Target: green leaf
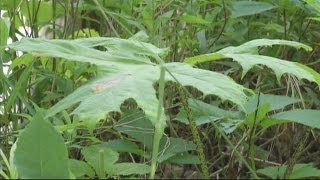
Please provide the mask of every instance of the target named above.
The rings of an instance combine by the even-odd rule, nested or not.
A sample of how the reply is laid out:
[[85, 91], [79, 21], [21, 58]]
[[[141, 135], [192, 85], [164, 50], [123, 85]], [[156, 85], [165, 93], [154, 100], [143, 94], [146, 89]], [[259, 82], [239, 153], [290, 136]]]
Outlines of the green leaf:
[[200, 17], [195, 16], [191, 15], [183, 15], [178, 17], [175, 19], [180, 20], [188, 23], [195, 24], [210, 24], [210, 22], [205, 20]]
[[[107, 142], [100, 144], [101, 147], [104, 147], [109, 148], [115, 151], [120, 152], [127, 152], [134, 153], [139, 155], [143, 155], [145, 152], [138, 147], [137, 144], [131, 141], [123, 139], [118, 139], [114, 140], [111, 140]], [[128, 125], [127, 123], [126, 126]]]
[[230, 54], [240, 54], [251, 53], [253, 52], [258, 53], [258, 48], [261, 47], [270, 47], [274, 45], [284, 45], [296, 48], [296, 49], [300, 49], [301, 48], [307, 51], [311, 51], [312, 49], [311, 47], [302, 43], [297, 42], [293, 41], [284, 40], [276, 39], [254, 39], [256, 40], [252, 40], [241, 45], [236, 47], [231, 46], [223, 49], [218, 52], [220, 52]]
[[160, 162], [160, 163], [168, 159], [169, 158], [174, 156], [179, 153], [183, 153], [195, 149], [195, 144], [192, 143], [192, 142], [184, 140], [180, 138], [173, 138], [169, 137], [171, 138], [162, 138], [160, 144], [160, 152], [161, 152], [158, 158], [158, 162]]
[[68, 157], [67, 149], [65, 145], [62, 137], [48, 121], [44, 118], [45, 114], [44, 110], [39, 109], [31, 121], [23, 131], [20, 135], [16, 143], [16, 148], [14, 152], [14, 157], [13, 161], [17, 169], [20, 178], [25, 179], [35, 179], [39, 178], [46, 179], [58, 179], [60, 178], [65, 179], [69, 178]]
[[313, 20], [320, 22], [320, 17], [309, 17], [311, 18], [307, 18]]
[[0, 53], [7, 44], [7, 41], [9, 37], [9, 30], [7, 25], [5, 21], [5, 19], [0, 18]]
[[320, 5], [319, 1], [315, 0], [305, 0], [303, 1], [308, 3], [308, 4], [319, 12], [320, 12]]
[[231, 4], [232, 8], [233, 9], [231, 13], [232, 13], [231, 17], [233, 18], [237, 18], [243, 16], [252, 15], [260, 13], [271, 9], [276, 8], [273, 5], [265, 2], [249, 1], [236, 1]]
[[[71, 114], [77, 115], [79, 120], [89, 120], [94, 124], [101, 119], [105, 118], [107, 113], [114, 111], [120, 111], [120, 106], [126, 99], [133, 98], [141, 109], [143, 109], [147, 118], [154, 124], [156, 121], [158, 101], [153, 85], [158, 81], [160, 73], [160, 66], [152, 63], [150, 57], [158, 59], [165, 51], [150, 44], [132, 40], [126, 40], [114, 38], [86, 38], [74, 40], [54, 40], [32, 39], [24, 39], [10, 46], [15, 49], [50, 56], [54, 56], [84, 62], [89, 62], [98, 65], [102, 68], [107, 70], [99, 76], [96, 80], [81, 87], [51, 108], [48, 116], [51, 116], [80, 102], [81, 102]], [[163, 65], [167, 68], [166, 81], [175, 81], [176, 78], [183, 86], [194, 86], [204, 93], [204, 95], [215, 95], [219, 97], [223, 100], [228, 100], [242, 107], [246, 101], [247, 97], [244, 91], [248, 90], [242, 86], [237, 84], [230, 78], [222, 74], [195, 68], [187, 64], [181, 63], [167, 63]], [[90, 47], [105, 46], [109, 51], [99, 51]]]
[[32, 56], [32, 54], [23, 54], [23, 55], [18, 57], [13, 60], [11, 65], [10, 66], [10, 70], [11, 70], [20, 65], [22, 65], [29, 66], [34, 60]]
[[74, 159], [69, 159], [69, 167], [71, 172], [78, 178], [83, 177], [85, 175], [87, 175], [92, 178], [95, 176], [95, 173], [91, 167], [86, 163], [85, 162]]
[[1, 0], [0, 3], [0, 10], [8, 10], [16, 8], [23, 0], [18, 1], [6, 0]]
[[252, 112], [256, 110], [257, 103], [258, 101], [258, 96], [259, 98], [259, 104], [262, 105], [267, 103], [271, 105], [270, 110], [270, 111], [275, 110], [277, 110], [285, 107], [288, 105], [296, 103], [301, 102], [301, 99], [294, 98], [292, 97], [278, 95], [266, 94], [262, 94], [261, 92], [260, 96], [257, 95], [251, 96], [245, 106], [245, 108], [247, 111], [248, 112]]
[[164, 162], [166, 162], [180, 164], [200, 164], [200, 160], [199, 160], [198, 156], [189, 154], [187, 153], [178, 153], [180, 154], [176, 154], [176, 155], [169, 158]]
[[[315, 168], [313, 164], [295, 164], [293, 168], [292, 174], [288, 177], [291, 179], [297, 179], [313, 177], [320, 177], [320, 169]], [[276, 167], [269, 167], [257, 170], [257, 172], [266, 176], [270, 178], [275, 179], [283, 178], [285, 171], [287, 167], [286, 165], [282, 165], [284, 166]]]
[[249, 89], [247, 89], [240, 85], [235, 83], [231, 78], [222, 74], [210, 71], [194, 68], [187, 64], [181, 63], [167, 63], [165, 65], [168, 71], [171, 72], [166, 75], [166, 81], [175, 81], [176, 78], [180, 84], [187, 86], [192, 86], [198, 89], [203, 92], [205, 96], [208, 95], [215, 95], [219, 97], [223, 100], [228, 100], [235, 103], [241, 107], [243, 107], [243, 104], [247, 101], [247, 97], [244, 91], [251, 92]]
[[[41, 8], [38, 8], [37, 13], [38, 14], [37, 21], [38, 23], [42, 24], [50, 22], [52, 19], [53, 10], [52, 6], [52, 2], [48, 1], [49, 2], [44, 1], [36, 0], [34, 1], [32, 1], [32, 6], [38, 6]], [[21, 12], [24, 16], [26, 18], [30, 21], [32, 21], [33, 20], [29, 19], [28, 13], [30, 13], [30, 5], [29, 3], [24, 1], [20, 6], [20, 10]], [[64, 8], [60, 3], [56, 3], [55, 11], [56, 17], [55, 17], [53, 18], [57, 18], [57, 16], [63, 15], [65, 13]]]
[[93, 146], [84, 147], [81, 151], [81, 152], [84, 156], [84, 157], [88, 164], [89, 164], [94, 168], [95, 172], [99, 172], [100, 168], [100, 150], [103, 151], [104, 157], [103, 161], [104, 165], [104, 171], [108, 173], [109, 168], [112, 167], [115, 162], [118, 161], [119, 157], [119, 154], [116, 152], [108, 148], [102, 147], [97, 146], [99, 145], [91, 145]]
[[[105, 66], [109, 68], [118, 70], [126, 67], [131, 64], [152, 64], [149, 59], [140, 57], [141, 55], [141, 51], [139, 51], [141, 47], [145, 47], [145, 51], [147, 51], [147, 55], [151, 55], [156, 56], [155, 53], [149, 52], [149, 49], [153, 50], [157, 50], [157, 52], [162, 52], [161, 50], [149, 44], [143, 43], [138, 41], [130, 40], [124, 40], [113, 38], [91, 37], [93, 38], [85, 38], [73, 40], [51, 40], [36, 38], [24, 38], [20, 41], [16, 43], [9, 45], [9, 47], [16, 50], [20, 50], [41, 56], [45, 56], [58, 57], [80, 62], [86, 62], [95, 64]], [[106, 45], [113, 49], [109, 52], [96, 50], [91, 47], [103, 46]], [[118, 48], [127, 48], [125, 53], [120, 54], [117, 50]], [[124, 67], [123, 64], [129, 64]]]
[[264, 104], [258, 107], [257, 114], [255, 111], [248, 114], [244, 122], [246, 124], [250, 126], [248, 127], [253, 127], [255, 123], [256, 124], [259, 124], [262, 119], [266, 117], [267, 114], [270, 110], [270, 105], [271, 104], [268, 103]]
[[230, 58], [224, 54], [257, 54], [258, 52], [258, 48], [261, 47], [277, 45], [284, 45], [293, 47], [299, 49], [301, 48], [307, 51], [311, 51], [312, 49], [311, 47], [301, 43], [292, 41], [276, 39], [256, 39], [245, 43], [239, 46], [234, 47], [234, 46], [227, 47], [215, 53], [206, 54], [193, 57], [185, 58], [185, 62], [190, 64], [194, 64], [211, 61], [227, 58]]
[[125, 175], [125, 176], [133, 174], [141, 174], [139, 175], [147, 174], [150, 170], [150, 166], [146, 165], [147, 164], [133, 163], [117, 163], [116, 165], [115, 163], [113, 167], [108, 170], [109, 172], [109, 176], [116, 175]]
[[[139, 107], [140, 107], [144, 110], [147, 117], [149, 119], [154, 123], [156, 118], [157, 106], [158, 102], [153, 85], [158, 79], [159, 71], [158, 67], [152, 67], [144, 65], [136, 66], [126, 70], [125, 74], [120, 73], [112, 77], [105, 77], [83, 86], [75, 91], [75, 92], [52, 107], [48, 116], [50, 116], [79, 102], [82, 103], [71, 113], [77, 115], [80, 120], [97, 120], [104, 119], [107, 113], [113, 111], [120, 111], [120, 105], [127, 99], [131, 98], [135, 99]], [[214, 94], [225, 100], [229, 100], [241, 106], [246, 102], [246, 96], [244, 93], [245, 88], [237, 84], [230, 78], [218, 73], [193, 68], [188, 65], [180, 63], [170, 63], [165, 66], [181, 84], [196, 87], [204, 93], [204, 95]], [[168, 73], [165, 80], [170, 81], [176, 80], [169, 75]], [[103, 99], [108, 100], [108, 103], [104, 103]]]
[[320, 129], [319, 116], [320, 118], [320, 112], [319, 110], [303, 109], [295, 109], [297, 110], [292, 110], [278, 113], [271, 116], [271, 118], [276, 119], [272, 121], [283, 120], [281, 121], [283, 122], [284, 119], [285, 121], [294, 122], [308, 126], [312, 128], [316, 128]]
[[123, 116], [117, 123], [114, 127], [114, 129], [121, 133], [127, 134], [129, 136], [146, 146], [146, 148], [151, 149], [152, 145], [154, 132], [154, 128], [152, 124], [149, 120], [145, 118], [145, 116], [142, 111], [136, 110], [131, 110], [133, 111], [124, 112]]
[[119, 153], [117, 153], [117, 152], [105, 147], [101, 147], [98, 145], [90, 145], [92, 146], [84, 147], [81, 151], [81, 155], [82, 153], [84, 157], [87, 162], [98, 172], [99, 162], [99, 151], [102, 150], [105, 158], [104, 161], [105, 165], [109, 165], [113, 164], [118, 161], [119, 157]]
[[297, 78], [302, 79], [306, 79], [312, 82], [316, 82], [316, 83], [320, 84], [320, 81], [317, 81], [317, 78], [310, 73], [299, 66], [297, 66], [295, 62], [293, 62], [281, 60], [277, 58], [260, 55], [242, 54], [227, 54], [226, 56], [238, 62], [243, 68], [242, 78], [243, 77], [244, 77], [249, 70], [250, 69], [257, 64], [264, 65], [270, 68], [274, 71], [278, 81], [280, 82], [280, 79], [283, 74], [291, 74], [296, 76]]
[[284, 123], [288, 123], [290, 121], [277, 119], [274, 118], [266, 117], [262, 120], [261, 120], [260, 124], [264, 129], [265, 127], [265, 129], [270, 127], [276, 125]]
[[[236, 128], [237, 126], [243, 122], [243, 120], [238, 120], [244, 118], [242, 112], [238, 111], [230, 111], [224, 110], [212, 105], [203, 102], [198, 100], [192, 99], [188, 99], [188, 102], [190, 107], [192, 111], [193, 117], [196, 123], [196, 125], [201, 125], [203, 124], [215, 122], [218, 126], [220, 126], [223, 131], [228, 134], [229, 133], [233, 132]], [[176, 120], [180, 122], [185, 124], [189, 124], [185, 110], [182, 108], [180, 108], [180, 111], [174, 120]]]
[[16, 101], [18, 96], [19, 96], [22, 91], [23, 90], [27, 89], [28, 82], [29, 76], [32, 70], [32, 66], [28, 66], [30, 67], [25, 68], [21, 74], [20, 78], [18, 80], [12, 88], [13, 89], [10, 93], [10, 95], [5, 105], [5, 108], [8, 112], [13, 107]]
[[83, 148], [81, 152], [84, 156], [86, 161], [94, 168], [96, 172], [100, 172], [100, 165], [99, 160], [100, 162], [100, 157], [99, 153], [103, 150], [104, 157], [103, 161], [104, 165], [104, 170], [108, 176], [119, 175], [141, 174], [145, 174], [149, 172], [150, 171], [150, 167], [148, 165], [135, 163], [115, 163], [117, 162], [119, 158], [119, 154], [116, 152], [108, 148], [104, 147], [100, 145], [94, 145], [87, 147]]
[[[188, 99], [188, 102], [190, 107], [192, 111], [193, 117], [195, 119], [196, 125], [200, 125], [213, 122], [224, 119], [235, 118], [237, 118], [241, 115], [237, 112], [229, 111], [221, 109], [217, 107], [203, 102], [198, 100], [192, 99]], [[189, 124], [186, 113], [184, 109], [185, 108], [180, 108], [180, 111], [175, 119], [176, 120], [183, 123], [188, 124]]]
[[211, 61], [217, 61], [215, 60], [230, 58], [238, 62], [242, 66], [243, 70], [242, 77], [244, 77], [249, 70], [253, 67], [257, 65], [264, 65], [270, 68], [274, 71], [279, 82], [282, 75], [286, 73], [294, 75], [300, 79], [306, 79], [312, 82], [317, 82], [315, 83], [320, 84], [320, 76], [317, 72], [306, 66], [299, 63], [287, 61], [272, 57], [262, 55], [258, 55], [258, 47], [264, 46], [281, 45], [285, 45], [297, 48], [302, 48], [308, 51], [310, 51], [312, 48], [308, 46], [301, 43], [291, 41], [281, 40], [277, 40], [259, 39], [257, 40], [253, 40], [236, 47], [228, 47], [221, 50], [215, 53], [201, 55], [185, 59], [185, 62], [193, 64]]

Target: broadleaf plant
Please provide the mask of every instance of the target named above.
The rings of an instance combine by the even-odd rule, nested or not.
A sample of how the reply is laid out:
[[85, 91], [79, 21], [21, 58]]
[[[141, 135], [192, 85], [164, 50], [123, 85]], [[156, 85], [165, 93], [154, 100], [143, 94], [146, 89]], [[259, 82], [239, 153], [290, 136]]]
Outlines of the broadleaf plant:
[[263, 55], [259, 55], [259, 47], [267, 46], [280, 45], [284, 45], [293, 47], [298, 49], [301, 48], [307, 51], [311, 51], [313, 49], [311, 47], [301, 43], [292, 41], [282, 40], [258, 39], [257, 40], [253, 40], [236, 47], [231, 46], [223, 49], [214, 53], [207, 54], [186, 58], [185, 61], [186, 63], [195, 64], [206, 62], [213, 61], [230, 58], [239, 63], [243, 67], [242, 77], [244, 77], [251, 68], [257, 65], [264, 65], [270, 68], [274, 71], [278, 81], [280, 81], [281, 76], [284, 74], [290, 74], [295, 76], [300, 79], [306, 79], [312, 82], [317, 82], [315, 83], [320, 84], [320, 76], [317, 72], [306, 66], [300, 63], [287, 61], [276, 58]]
[[[230, 101], [242, 107], [248, 98], [245, 91], [252, 92], [236, 83], [230, 78], [222, 74], [205, 70], [194, 68], [190, 65], [183, 63], [164, 63], [160, 57], [165, 51], [152, 45], [135, 40], [126, 40], [115, 38], [88, 38], [73, 40], [56, 40], [34, 39], [25, 38], [20, 41], [10, 45], [10, 48], [34, 54], [38, 56], [46, 56], [57, 57], [75, 61], [92, 63], [98, 66], [100, 70], [97, 78], [91, 82], [86, 84], [79, 88], [66, 98], [60, 101], [49, 110], [47, 117], [52, 116], [65, 109], [72, 107], [80, 102], [80, 103], [71, 114], [76, 115], [78, 120], [86, 120], [95, 125], [99, 120], [104, 119], [109, 112], [120, 111], [120, 105], [126, 100], [130, 98], [134, 99], [139, 107], [143, 109], [147, 118], [152, 122], [155, 128], [152, 157], [151, 164], [150, 177], [153, 178], [155, 173], [159, 145], [165, 126], [165, 117], [163, 109], [163, 99], [164, 81], [177, 81], [183, 85], [196, 87], [206, 95], [215, 95], [224, 100]], [[154, 84], [159, 81], [159, 101], [157, 98]], [[98, 46], [105, 47], [106, 51], [93, 48]], [[153, 63], [154, 59], [157, 63]]]
[[52, 178], [65, 179], [70, 177], [68, 165], [68, 155], [67, 148], [62, 137], [54, 128], [47, 119], [44, 118], [46, 112], [42, 109], [38, 109], [36, 114], [31, 120], [27, 127], [23, 130], [15, 144], [15, 148], [13, 148], [13, 162], [16, 167], [19, 177], [24, 178]]

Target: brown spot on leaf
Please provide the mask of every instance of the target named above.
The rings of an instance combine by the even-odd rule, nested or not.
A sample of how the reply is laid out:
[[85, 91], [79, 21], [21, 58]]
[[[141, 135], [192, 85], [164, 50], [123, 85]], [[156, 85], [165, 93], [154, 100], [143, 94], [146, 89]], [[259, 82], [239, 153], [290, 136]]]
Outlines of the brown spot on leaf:
[[124, 78], [124, 76], [120, 75], [122, 76], [118, 76], [114, 78], [105, 80], [97, 83], [92, 87], [93, 92], [98, 93], [108, 88], [110, 88], [120, 83]]

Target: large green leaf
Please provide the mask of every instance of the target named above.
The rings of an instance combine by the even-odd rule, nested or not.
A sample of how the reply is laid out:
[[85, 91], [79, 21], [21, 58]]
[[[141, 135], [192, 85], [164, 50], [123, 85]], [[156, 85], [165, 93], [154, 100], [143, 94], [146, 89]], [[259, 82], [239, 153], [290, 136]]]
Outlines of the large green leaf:
[[[288, 177], [291, 179], [298, 179], [314, 177], [320, 177], [320, 169], [315, 168], [313, 164], [295, 164], [293, 168], [292, 174]], [[262, 169], [257, 170], [257, 172], [264, 175], [270, 177], [268, 178], [276, 179], [283, 178], [285, 172], [287, 167], [288, 166], [284, 165], [279, 167], [272, 166]]]
[[273, 5], [265, 2], [249, 1], [236, 1], [231, 4], [232, 6], [232, 13], [231, 17], [236, 18], [243, 16], [252, 15], [260, 13], [271, 9], [276, 8]]
[[282, 120], [278, 122], [282, 124], [284, 119], [286, 121], [299, 123], [310, 127], [312, 128], [316, 128], [320, 129], [320, 121], [319, 116], [320, 118], [320, 112], [319, 110], [303, 109], [298, 109], [294, 110], [277, 113], [270, 117], [274, 119], [269, 121], [275, 121]]
[[261, 55], [258, 54], [258, 47], [262, 46], [283, 45], [291, 46], [297, 48], [302, 48], [308, 51], [310, 51], [312, 48], [308, 46], [301, 43], [291, 41], [283, 40], [277, 40], [260, 39], [256, 40], [253, 40], [236, 47], [231, 46], [223, 49], [215, 53], [201, 55], [189, 58], [184, 61], [191, 64], [203, 63], [202, 62], [214, 61], [222, 59], [230, 58], [237, 62], [242, 66], [243, 70], [242, 77], [245, 76], [249, 69], [257, 65], [264, 65], [272, 69], [275, 73], [278, 80], [279, 80], [284, 73], [294, 75], [300, 79], [306, 79], [312, 82], [317, 82], [315, 83], [320, 84], [320, 77], [319, 73], [304, 65], [296, 62], [287, 61], [272, 57]]
[[16, 143], [16, 148], [14, 152], [14, 156], [13, 161], [17, 169], [20, 178], [25, 179], [32, 178], [53, 179], [57, 179], [61, 178], [65, 179], [69, 178], [68, 157], [67, 149], [65, 145], [62, 137], [48, 121], [44, 117], [46, 113], [42, 110], [38, 110], [35, 116], [31, 120], [30, 124], [26, 127], [20, 135]]
[[[87, 62], [107, 67], [109, 70], [114, 69], [119, 70], [125, 64], [126, 68], [130, 64], [152, 64], [149, 59], [145, 58], [139, 57], [135, 54], [137, 50], [133, 51], [131, 47], [136, 47], [144, 43], [136, 41], [131, 40], [131, 46], [122, 48], [127, 48], [125, 53], [116, 53], [115, 54], [116, 50], [112, 50], [111, 52], [100, 51], [90, 47], [95, 46], [101, 46], [105, 43], [110, 42], [111, 49], [113, 46], [112, 42], [114, 41], [113, 38], [99, 38], [93, 37], [91, 38], [82, 39], [74, 40], [51, 40], [36, 38], [24, 38], [19, 42], [9, 45], [9, 47], [17, 50], [21, 50], [27, 52], [41, 56], [45, 56], [58, 57], [80, 62]], [[130, 41], [128, 40], [122, 40], [118, 39], [118, 41]]]
[[[127, 69], [125, 73], [120, 73], [110, 77], [104, 77], [98, 80], [83, 86], [66, 98], [57, 103], [50, 111], [49, 116], [61, 111], [79, 102], [81, 102], [79, 106], [74, 110], [72, 114], [76, 114], [81, 120], [99, 120], [105, 118], [106, 114], [111, 111], [120, 111], [120, 106], [126, 99], [133, 98], [137, 103], [145, 112], [146, 116], [155, 124], [157, 106], [158, 102], [153, 84], [158, 80], [159, 70], [158, 66], [137, 65], [129, 69]], [[189, 65], [181, 63], [171, 63], [166, 65], [167, 69], [171, 72], [178, 81], [184, 85], [192, 86], [196, 87], [206, 95], [210, 94], [214, 94], [225, 100], [229, 100], [239, 105], [243, 105], [246, 100], [246, 96], [243, 92], [244, 88], [234, 82], [228, 77], [218, 73], [193, 68]], [[165, 79], [173, 81], [174, 80], [168, 73]]]
[[[133, 40], [125, 40], [113, 38], [86, 38], [88, 39], [68, 40], [53, 40], [31, 39], [25, 39], [10, 46], [15, 49], [33, 53], [64, 58], [82, 62], [89, 62], [99, 65], [102, 69], [107, 69], [107, 73], [101, 75], [96, 80], [81, 87], [51, 108], [48, 116], [51, 116], [80, 102], [72, 113], [78, 116], [79, 120], [90, 120], [94, 123], [100, 119], [104, 119], [107, 113], [113, 111], [120, 111], [120, 106], [126, 99], [133, 98], [144, 111], [147, 117], [154, 124], [156, 120], [158, 101], [153, 85], [158, 81], [160, 73], [160, 65], [152, 64], [150, 57], [157, 58], [162, 55], [164, 51], [152, 45]], [[221, 74], [205, 70], [194, 68], [190, 65], [182, 63], [168, 63], [163, 65], [170, 73], [166, 73], [166, 81], [175, 81], [176, 79], [183, 85], [196, 87], [206, 95], [215, 95], [224, 100], [228, 100], [237, 104], [242, 107], [246, 100], [245, 88], [237, 84], [230, 78]], [[103, 46], [107, 48], [107, 51], [99, 51], [90, 47]]]

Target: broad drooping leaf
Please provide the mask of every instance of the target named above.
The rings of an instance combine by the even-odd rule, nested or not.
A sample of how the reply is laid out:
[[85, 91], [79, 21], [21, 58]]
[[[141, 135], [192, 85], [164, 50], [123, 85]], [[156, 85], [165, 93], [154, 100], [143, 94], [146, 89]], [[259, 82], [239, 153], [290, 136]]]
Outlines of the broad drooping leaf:
[[16, 143], [16, 148], [14, 152], [14, 156], [13, 161], [17, 169], [20, 178], [25, 179], [33, 178], [52, 179], [65, 179], [69, 178], [68, 157], [67, 149], [65, 145], [62, 137], [54, 128], [48, 121], [48, 120], [44, 118], [45, 114], [42, 110], [38, 110], [36, 114], [32, 119], [30, 123], [23, 131], [20, 135]]
[[222, 59], [230, 58], [237, 62], [242, 66], [243, 70], [242, 77], [244, 77], [249, 70], [254, 66], [259, 65], [264, 65], [270, 68], [274, 71], [276, 76], [279, 82], [282, 75], [286, 73], [287, 74], [295, 75], [298, 79], [306, 79], [312, 82], [317, 82], [315, 83], [320, 84], [320, 76], [317, 72], [310, 68], [300, 63], [287, 61], [272, 57], [261, 55], [258, 54], [258, 48], [261, 46], [284, 45], [291, 46], [297, 48], [302, 48], [308, 51], [312, 48], [308, 46], [301, 43], [290, 41], [282, 40], [257, 39], [259, 40], [253, 40], [236, 47], [228, 47], [221, 50], [215, 53], [201, 55], [189, 58], [184, 61], [191, 64], [196, 64], [198, 63], [219, 60]]
[[[72, 113], [77, 116], [79, 120], [91, 120], [94, 124], [99, 120], [104, 118], [108, 112], [115, 111], [120, 111], [120, 106], [126, 99], [133, 98], [141, 109], [143, 109], [148, 119], [154, 124], [156, 121], [158, 102], [155, 90], [153, 86], [159, 79], [161, 65], [152, 62], [150, 57], [156, 59], [166, 51], [150, 44], [132, 40], [126, 40], [114, 38], [85, 38], [87, 39], [67, 40], [24, 39], [10, 46], [11, 48], [43, 56], [50, 56], [63, 58], [75, 61], [92, 63], [97, 65], [104, 70], [97, 79], [79, 88], [73, 93], [52, 107], [48, 116], [51, 116], [80, 102]], [[166, 73], [166, 81], [175, 81], [176, 78], [183, 86], [194, 86], [204, 93], [204, 95], [215, 95], [224, 100], [228, 100], [242, 107], [246, 100], [245, 88], [237, 84], [230, 78], [221, 74], [205, 70], [194, 68], [190, 65], [182, 63], [167, 63], [163, 65], [170, 73]], [[108, 51], [100, 51], [93, 48], [97, 46], [104, 46]]]

